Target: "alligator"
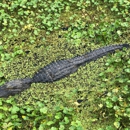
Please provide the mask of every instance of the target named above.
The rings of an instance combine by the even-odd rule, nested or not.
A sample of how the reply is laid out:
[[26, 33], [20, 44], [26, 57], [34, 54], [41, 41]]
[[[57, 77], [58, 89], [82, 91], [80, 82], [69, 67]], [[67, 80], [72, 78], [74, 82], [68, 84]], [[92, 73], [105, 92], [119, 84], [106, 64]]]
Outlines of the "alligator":
[[32, 83], [49, 83], [60, 80], [61, 79], [77, 71], [79, 67], [84, 65], [89, 62], [97, 60], [97, 59], [102, 57], [108, 54], [108, 53], [112, 53], [116, 51], [117, 49], [121, 50], [125, 47], [126, 48], [130, 48], [130, 45], [128, 44], [120, 44], [118, 45], [113, 45], [102, 47], [98, 49], [91, 51], [80, 56], [77, 56], [70, 59], [66, 59], [55, 61], [54, 61], [37, 71], [32, 78], [26, 78], [13, 80], [6, 83], [0, 87], [0, 97], [9, 97], [10, 95], [12, 96], [21, 92], [30, 87]]

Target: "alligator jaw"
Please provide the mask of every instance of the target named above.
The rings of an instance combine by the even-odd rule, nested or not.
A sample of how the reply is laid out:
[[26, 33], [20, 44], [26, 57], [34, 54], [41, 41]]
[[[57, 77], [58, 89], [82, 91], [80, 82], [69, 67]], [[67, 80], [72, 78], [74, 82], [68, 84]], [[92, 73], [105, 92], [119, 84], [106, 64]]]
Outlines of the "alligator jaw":
[[7, 97], [12, 96], [18, 93], [19, 93], [25, 89], [21, 88], [22, 89], [18, 88], [20, 89], [13, 87], [15, 88], [8, 88], [8, 84], [11, 82], [9, 82], [4, 85], [0, 87], [0, 98], [3, 97]]
[[0, 99], [2, 97], [6, 97], [10, 96], [10, 92], [3, 86], [1, 87], [0, 88]]
[[17, 94], [23, 91], [31, 86], [32, 80], [31, 78], [24, 78], [26, 79], [21, 79], [13, 80], [4, 84], [4, 85], [0, 87], [0, 97], [8, 97], [8, 96]]
[[4, 97], [8, 96], [8, 92], [4, 89], [3, 90], [3, 86], [1, 87], [0, 88], [0, 97]]

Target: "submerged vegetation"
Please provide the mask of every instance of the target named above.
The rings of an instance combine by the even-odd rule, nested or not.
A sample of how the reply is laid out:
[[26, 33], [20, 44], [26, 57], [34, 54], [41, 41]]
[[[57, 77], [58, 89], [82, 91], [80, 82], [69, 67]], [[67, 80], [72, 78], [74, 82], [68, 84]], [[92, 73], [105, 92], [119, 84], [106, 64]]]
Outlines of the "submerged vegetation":
[[[2, 0], [0, 3], [0, 78], [0, 84], [2, 84], [8, 80], [17, 79], [31, 76], [40, 68], [54, 60], [70, 58], [74, 56], [79, 55], [102, 46], [109, 45], [107, 44], [129, 43], [130, 39], [130, 0], [78, 0], [80, 1], [72, 0], [29, 0], [31, 1], [23, 0]], [[130, 130], [130, 50], [124, 49], [122, 52], [118, 51], [114, 54], [100, 59], [94, 62], [92, 62], [81, 68], [75, 73], [59, 81], [49, 84], [33, 84], [30, 89], [20, 94], [13, 97], [5, 98], [0, 98], [0, 129], [7, 130], [24, 129], [37, 130], [92, 130]]]

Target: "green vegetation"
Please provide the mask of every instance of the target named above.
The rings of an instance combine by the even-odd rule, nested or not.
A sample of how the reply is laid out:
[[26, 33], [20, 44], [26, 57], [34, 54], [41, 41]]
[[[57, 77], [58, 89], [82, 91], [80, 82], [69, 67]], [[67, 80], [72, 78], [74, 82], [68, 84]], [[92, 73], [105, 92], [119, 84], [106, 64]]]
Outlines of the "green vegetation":
[[[104, 110], [103, 110], [105, 114], [108, 113], [107, 117], [108, 116], [114, 116], [115, 120], [114, 122], [114, 126], [118, 129], [119, 128], [125, 127], [125, 130], [129, 129], [126, 127], [129, 126], [130, 112], [130, 91], [129, 85], [130, 83], [130, 61], [129, 57], [127, 57], [121, 52], [116, 54], [115, 53], [114, 57], [107, 60], [106, 65], [108, 68], [104, 72], [100, 73], [101, 78], [102, 76], [102, 81], [101, 88], [107, 88], [109, 87], [109, 90], [105, 97], [102, 97], [102, 108], [104, 104]], [[114, 73], [115, 70], [117, 70], [117, 66], [121, 68], [118, 68], [120, 72], [120, 74], [115, 76], [115, 79], [112, 80], [111, 73]], [[110, 87], [111, 85], [111, 89]], [[102, 90], [104, 89], [100, 89]], [[122, 60], [123, 59], [125, 60]]]
[[[0, 84], [3, 84], [5, 81], [15, 79], [32, 76], [38, 69], [54, 60], [73, 57], [105, 45], [123, 43], [129, 43], [130, 35], [130, 0], [78, 0], [80, 1], [72, 0], [43, 0], [11, 0], [13, 1], [4, 0], [0, 1], [0, 79]], [[31, 88], [18, 95], [6, 99], [2, 98], [0, 100], [0, 129], [7, 130], [24, 129], [37, 130], [84, 130], [88, 129], [99, 130], [130, 130], [130, 54], [130, 50], [124, 49], [122, 52], [118, 51], [113, 55], [104, 57], [81, 68], [75, 73], [57, 82], [49, 84], [32, 84]], [[78, 100], [84, 100], [80, 103]]]
[[[37, 130], [37, 127], [39, 130], [48, 129], [53, 130], [57, 130], [57, 128], [61, 129], [62, 130], [64, 129], [75, 130], [73, 129], [80, 130], [78, 129], [82, 130], [81, 124], [79, 120], [73, 119], [74, 117], [74, 112], [73, 108], [61, 107], [55, 107], [53, 114], [48, 109], [43, 103], [39, 102], [36, 103], [37, 107], [35, 107], [32, 105], [28, 105], [24, 106], [21, 108], [16, 104], [13, 98], [11, 99], [5, 101], [7, 102], [1, 101], [0, 104], [1, 106], [4, 102], [4, 106], [6, 103], [6, 106], [0, 108], [7, 114], [2, 113], [0, 114], [0, 118], [2, 121], [0, 124], [3, 129], [9, 129], [9, 130], [14, 128], [17, 129], [24, 129], [28, 128], [30, 129]], [[11, 109], [7, 109], [7, 106], [11, 107], [9, 108]]]

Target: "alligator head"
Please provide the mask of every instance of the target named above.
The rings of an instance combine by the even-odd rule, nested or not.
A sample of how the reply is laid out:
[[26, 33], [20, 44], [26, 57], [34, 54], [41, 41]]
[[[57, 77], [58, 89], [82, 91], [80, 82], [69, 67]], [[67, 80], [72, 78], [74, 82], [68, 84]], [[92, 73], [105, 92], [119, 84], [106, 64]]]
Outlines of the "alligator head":
[[21, 79], [13, 80], [9, 82], [6, 83], [0, 87], [0, 97], [7, 97], [11, 95], [14, 95], [23, 91], [31, 86], [32, 80], [31, 78], [24, 78], [26, 79]]

